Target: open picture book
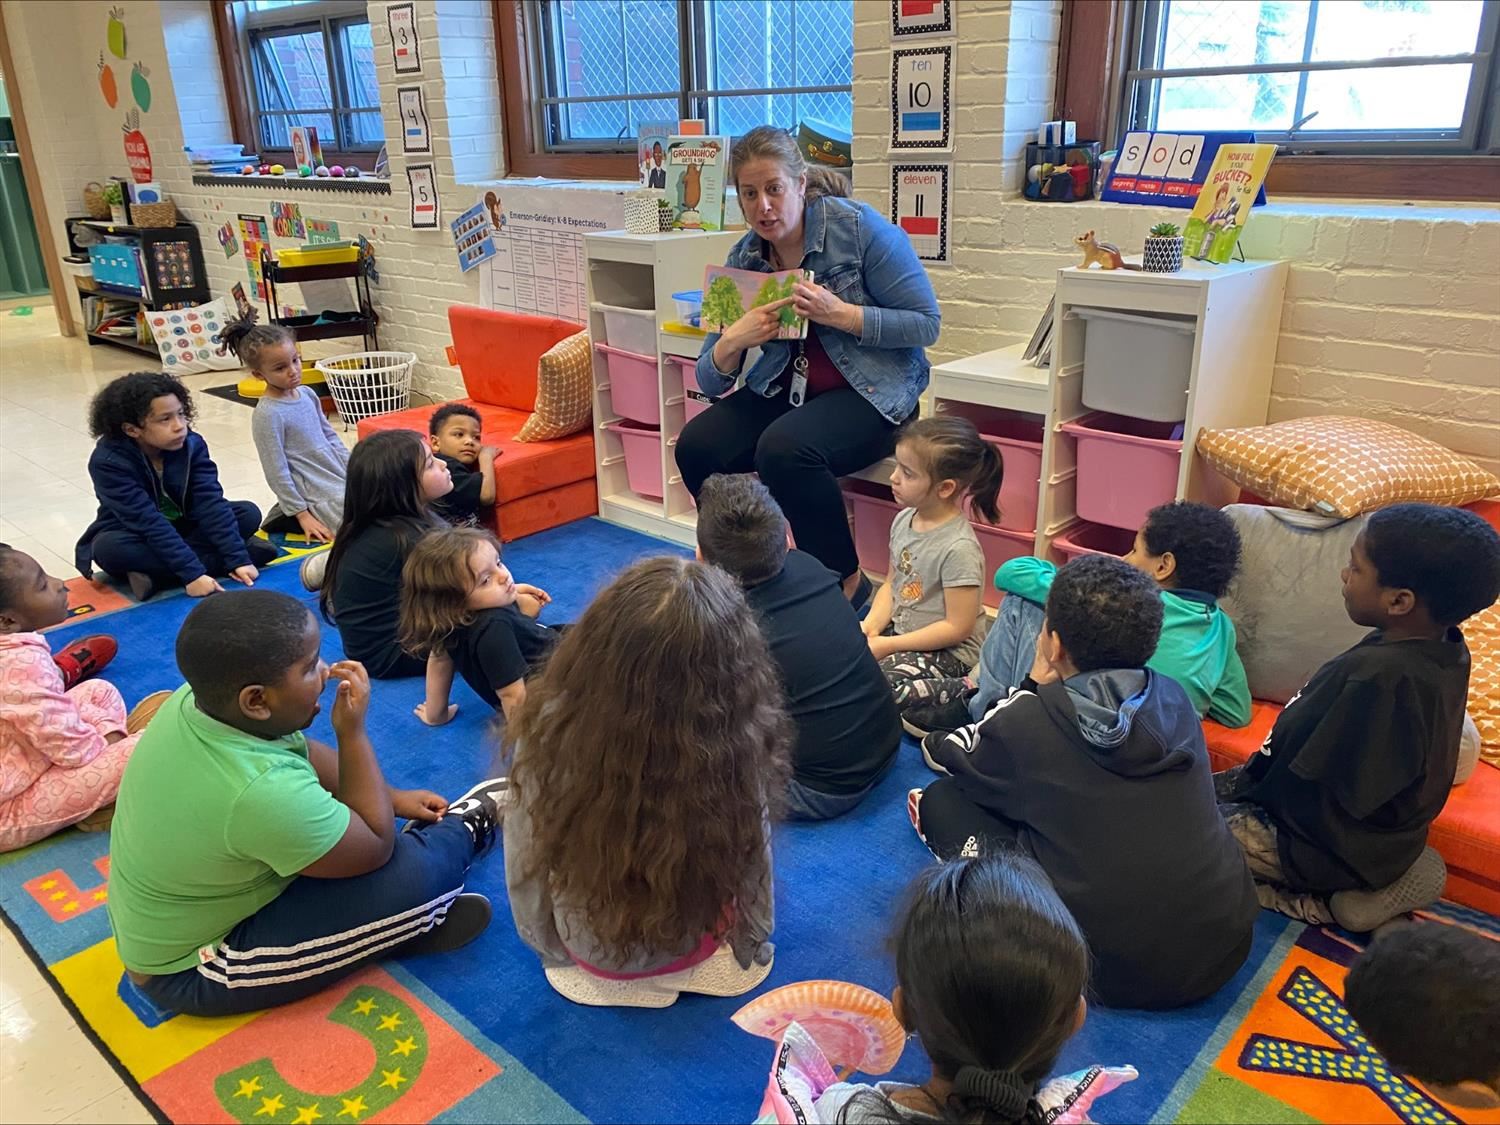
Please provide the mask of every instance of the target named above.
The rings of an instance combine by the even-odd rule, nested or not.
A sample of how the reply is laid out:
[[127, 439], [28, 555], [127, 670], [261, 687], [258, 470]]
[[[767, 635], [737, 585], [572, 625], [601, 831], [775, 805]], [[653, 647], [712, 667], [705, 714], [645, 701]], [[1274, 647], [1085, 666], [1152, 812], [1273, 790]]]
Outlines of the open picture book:
[[[768, 273], [710, 265], [705, 269], [700, 327], [706, 331], [720, 333], [751, 309], [791, 297], [797, 281], [812, 281], [812, 271], [799, 269]], [[788, 305], [780, 310], [780, 326], [776, 339], [804, 339], [807, 334], [807, 320], [796, 314], [792, 306]]]

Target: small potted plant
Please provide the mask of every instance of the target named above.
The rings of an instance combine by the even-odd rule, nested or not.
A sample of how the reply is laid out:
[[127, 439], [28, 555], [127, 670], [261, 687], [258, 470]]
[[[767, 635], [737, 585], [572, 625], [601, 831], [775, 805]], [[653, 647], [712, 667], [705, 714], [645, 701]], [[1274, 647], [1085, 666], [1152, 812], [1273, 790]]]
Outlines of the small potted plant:
[[1179, 271], [1183, 266], [1184, 239], [1177, 224], [1164, 222], [1151, 227], [1145, 242], [1142, 266], [1144, 272], [1169, 273]]
[[111, 180], [104, 186], [103, 193], [104, 198], [110, 209], [112, 222], [119, 225], [123, 225], [127, 222], [124, 201], [123, 185], [119, 181]]

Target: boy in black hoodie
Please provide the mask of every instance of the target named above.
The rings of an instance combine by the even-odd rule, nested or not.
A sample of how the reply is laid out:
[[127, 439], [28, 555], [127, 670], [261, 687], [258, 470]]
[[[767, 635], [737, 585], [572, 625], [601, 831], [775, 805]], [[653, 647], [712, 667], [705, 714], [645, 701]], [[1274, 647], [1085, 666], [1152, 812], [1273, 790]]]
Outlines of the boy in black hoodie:
[[1375, 630], [1353, 647], [1322, 666], [1282, 711], [1261, 750], [1247, 763], [1215, 776], [1224, 817], [1244, 850], [1263, 905], [1313, 924], [1335, 922], [1353, 932], [1369, 931], [1402, 913], [1428, 906], [1440, 896], [1447, 876], [1444, 862], [1426, 843], [1430, 824], [1441, 811], [1454, 781], [1471, 664], [1459, 623], [1494, 603], [1500, 592], [1500, 535], [1479, 516], [1464, 509], [1404, 503], [1375, 512], [1351, 547], [1349, 564], [1342, 573], [1343, 600], [1351, 621]]
[[1048, 596], [1031, 677], [990, 710], [983, 721], [923, 748], [929, 766], [952, 775], [910, 795], [909, 812], [920, 836], [940, 859], [1015, 847], [1038, 860], [1086, 934], [1097, 963], [1092, 983], [1099, 1000], [1110, 1006], [1166, 1009], [1202, 1000], [1227, 982], [1248, 956], [1258, 903], [1241, 851], [1218, 815], [1206, 747], [1197, 711], [1177, 682], [1145, 667], [1157, 645], [1163, 614], [1159, 589], [1149, 577], [1117, 558], [1090, 554], [1059, 569]]

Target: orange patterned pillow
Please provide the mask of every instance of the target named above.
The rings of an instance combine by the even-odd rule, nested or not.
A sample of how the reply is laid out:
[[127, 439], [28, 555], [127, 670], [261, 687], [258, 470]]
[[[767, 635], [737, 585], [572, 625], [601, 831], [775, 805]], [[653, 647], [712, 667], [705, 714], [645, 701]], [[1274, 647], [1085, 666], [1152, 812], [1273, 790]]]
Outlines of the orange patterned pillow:
[[1500, 602], [1463, 622], [1462, 628], [1471, 656], [1471, 667], [1467, 709], [1480, 733], [1482, 759], [1500, 768]]
[[579, 332], [558, 342], [541, 356], [538, 363], [537, 396], [533, 412], [515, 438], [520, 442], [555, 440], [586, 429], [590, 423], [592, 408], [592, 350], [587, 332]]
[[1397, 503], [1416, 500], [1455, 507], [1500, 493], [1500, 478], [1436, 443], [1399, 428], [1373, 420], [1338, 416], [1306, 418], [1252, 428], [1221, 430], [1203, 429], [1195, 446], [1206, 462], [1233, 482], [1273, 505], [1347, 518]]

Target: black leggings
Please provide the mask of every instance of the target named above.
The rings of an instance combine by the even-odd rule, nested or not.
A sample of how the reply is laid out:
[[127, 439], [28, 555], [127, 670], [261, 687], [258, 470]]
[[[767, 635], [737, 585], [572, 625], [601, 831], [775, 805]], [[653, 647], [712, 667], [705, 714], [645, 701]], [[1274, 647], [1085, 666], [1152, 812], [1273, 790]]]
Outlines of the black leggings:
[[[171, 587], [183, 584], [144, 538], [127, 529], [111, 529], [97, 533], [90, 546], [93, 559], [100, 569], [118, 579], [133, 571], [149, 574], [158, 587]], [[280, 551], [268, 541], [255, 538], [261, 519], [260, 511], [254, 503], [247, 501], [226, 501], [233, 511], [250, 560], [258, 568], [279, 557]], [[198, 557], [208, 575], [225, 576], [231, 568], [201, 526], [189, 517], [174, 521], [175, 530]]]
[[686, 487], [696, 497], [705, 479], [716, 473], [757, 473], [781, 506], [799, 548], [817, 558], [842, 579], [859, 569], [838, 479], [889, 456], [894, 451], [896, 427], [851, 387], [828, 391], [794, 409], [788, 402], [788, 382], [779, 394], [768, 398], [744, 388], [728, 396], [686, 424], [676, 445], [676, 461]]
[[1018, 835], [1016, 826], [985, 810], [962, 794], [957, 779], [946, 777], [930, 783], [921, 794], [918, 833], [931, 852], [941, 860], [994, 854], [1017, 846]]

